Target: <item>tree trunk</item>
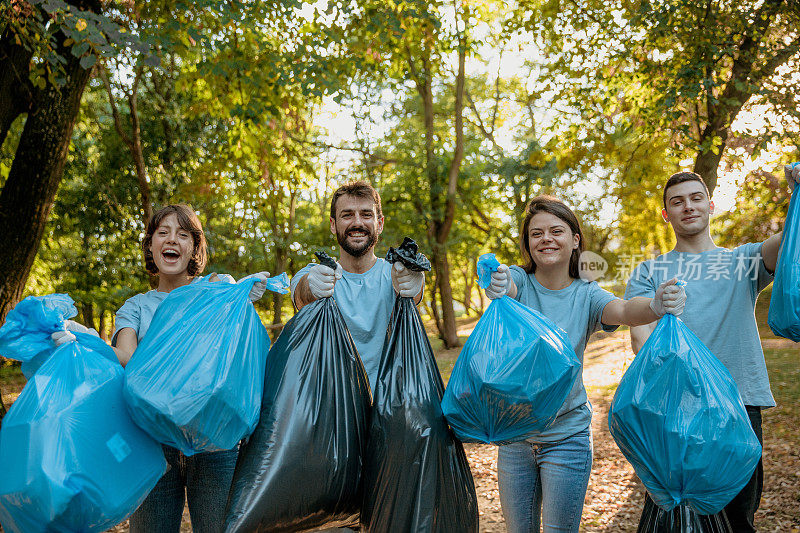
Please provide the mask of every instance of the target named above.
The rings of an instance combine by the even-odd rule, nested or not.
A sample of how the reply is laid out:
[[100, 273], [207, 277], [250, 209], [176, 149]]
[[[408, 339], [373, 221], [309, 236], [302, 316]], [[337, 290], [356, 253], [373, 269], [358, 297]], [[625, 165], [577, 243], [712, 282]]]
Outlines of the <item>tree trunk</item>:
[[[81, 67], [78, 59], [71, 54], [69, 49], [59, 49], [67, 62], [65, 67], [66, 84], [59, 88], [49, 86], [35, 93], [8, 177], [0, 195], [0, 233], [3, 237], [3, 245], [0, 249], [0, 305], [0, 323], [21, 297], [34, 260], [38, 251], [48, 217], [61, 179], [73, 128], [84, 89], [92, 72]], [[58, 33], [55, 37], [56, 42], [63, 42], [66, 37]], [[99, 3], [90, 6], [96, 13], [100, 11]], [[0, 93], [0, 100], [5, 100], [8, 95]], [[6, 65], [0, 63], [0, 71]]]
[[455, 216], [456, 189], [463, 153], [463, 104], [465, 73], [465, 44], [462, 36], [459, 47], [459, 70], [456, 78], [455, 97], [455, 126], [456, 140], [453, 158], [447, 176], [447, 182], [443, 183], [436, 164], [434, 149], [434, 105], [432, 83], [431, 49], [433, 38], [432, 34], [427, 34], [424, 39], [420, 60], [421, 68], [417, 68], [411, 52], [407, 49], [409, 67], [422, 102], [425, 133], [425, 170], [429, 186], [430, 215], [427, 234], [428, 240], [432, 250], [432, 261], [441, 300], [441, 320], [436, 317], [437, 327], [446, 348], [453, 348], [459, 345], [457, 334], [447, 251], [447, 241]]
[[443, 333], [442, 335], [443, 328], [440, 317], [439, 309], [439, 305], [437, 301], [437, 297], [439, 290], [439, 286], [438, 279], [436, 279], [433, 285], [433, 291], [431, 297], [431, 305], [432, 317], [434, 321], [436, 327], [439, 332], [439, 336], [443, 341]]
[[463, 269], [465, 287], [464, 296], [464, 305], [466, 313], [469, 314], [470, 310], [474, 310], [472, 302], [472, 295], [475, 277], [474, 270], [470, 263], [464, 271]]
[[81, 315], [83, 323], [86, 327], [96, 329], [96, 331], [98, 327], [95, 321], [94, 312], [94, 305], [90, 302], [88, 303], [81, 303]]
[[[272, 325], [275, 326], [282, 324], [282, 307], [285, 295], [278, 293], [272, 293], [272, 310], [273, 314]], [[288, 250], [282, 246], [276, 246], [276, 263], [274, 275], [278, 275], [282, 272], [286, 271], [288, 254]], [[279, 335], [282, 330], [282, 327], [277, 327], [271, 331], [275, 331], [275, 339]]]
[[14, 36], [8, 27], [0, 38], [0, 95], [4, 96], [0, 100], [0, 147], [4, 143], [10, 127], [19, 115], [28, 111], [33, 98], [34, 89], [28, 78], [29, 65], [33, 53], [22, 46], [16, 44]]
[[457, 333], [453, 300], [452, 290], [450, 282], [450, 269], [447, 254], [434, 252], [432, 262], [438, 274], [437, 279], [439, 286], [439, 293], [442, 304], [442, 333], [444, 344], [447, 349], [456, 347], [460, 344]]
[[133, 161], [142, 205], [142, 218], [144, 227], [146, 228], [152, 216], [152, 207], [151, 192], [142, 149], [140, 121], [138, 114], [138, 87], [144, 68], [140, 65], [135, 71], [131, 89], [126, 95], [129, 108], [131, 127], [130, 133], [125, 131], [117, 104], [110, 78], [104, 67], [100, 69], [100, 73], [107, 92], [114, 122], [115, 129], [127, 147]]
[[[737, 50], [730, 74], [720, 95], [716, 97], [710, 85], [707, 91], [706, 99], [707, 123], [702, 132], [700, 140], [701, 148], [696, 157], [693, 170], [702, 177], [712, 195], [716, 186], [718, 177], [717, 170], [727, 143], [730, 127], [747, 101], [759, 90], [764, 80], [772, 76], [777, 69], [800, 51], [800, 37], [773, 52], [771, 56], [759, 58], [759, 47], [779, 11], [781, 2], [764, 2], [754, 15], [754, 23], [742, 40]], [[714, 138], [718, 138], [722, 141], [712, 148]]]
[[138, 96], [136, 92], [139, 84], [135, 84], [129, 97], [129, 106], [131, 114], [131, 134], [129, 147], [134, 162], [140, 193], [144, 218], [144, 227], [146, 228], [153, 214], [151, 192], [144, 159], [141, 138], [141, 133], [140, 122], [138, 114]]
[[110, 325], [108, 318], [108, 313], [105, 309], [101, 309], [100, 314], [100, 327], [99, 332], [100, 336], [104, 341], [108, 342], [110, 341], [110, 337], [113, 332], [109, 331]]

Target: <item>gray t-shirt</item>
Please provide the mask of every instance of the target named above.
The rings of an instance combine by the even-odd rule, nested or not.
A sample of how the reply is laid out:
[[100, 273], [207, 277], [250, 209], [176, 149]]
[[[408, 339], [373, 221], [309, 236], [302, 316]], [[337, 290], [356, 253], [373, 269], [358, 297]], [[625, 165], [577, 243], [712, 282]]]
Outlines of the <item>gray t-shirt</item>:
[[[567, 333], [575, 352], [582, 364], [586, 345], [591, 334], [601, 329], [608, 332], [616, 330], [616, 325], [609, 326], [601, 323], [601, 316], [606, 305], [618, 298], [595, 283], [576, 278], [567, 288], [556, 290], [547, 289], [539, 283], [534, 274], [528, 274], [520, 266], [510, 266], [511, 276], [518, 289], [516, 300], [538, 311], [550, 319]], [[553, 442], [562, 440], [583, 430], [590, 426], [592, 413], [583, 382], [582, 368], [565, 402], [559, 411], [556, 419], [547, 430], [529, 439], [532, 442]]]
[[[372, 389], [374, 392], [381, 354], [396, 294], [392, 286], [391, 273], [392, 265], [379, 257], [375, 264], [367, 272], [360, 274], [343, 271], [342, 278], [334, 285], [334, 298], [343, 315], [349, 331], [357, 347]], [[299, 281], [315, 263], [311, 263], [300, 270], [291, 280], [292, 295]]]
[[674, 277], [685, 280], [687, 299], [685, 309], [680, 318], [727, 368], [733, 376], [745, 405], [767, 407], [776, 406], [770, 388], [767, 370], [754, 312], [757, 296], [773, 279], [764, 264], [761, 254], [762, 243], [750, 243], [732, 249], [718, 248], [697, 254], [672, 251], [642, 263], [634, 270], [628, 282], [625, 297], [644, 296], [653, 297], [657, 288], [661, 283]]

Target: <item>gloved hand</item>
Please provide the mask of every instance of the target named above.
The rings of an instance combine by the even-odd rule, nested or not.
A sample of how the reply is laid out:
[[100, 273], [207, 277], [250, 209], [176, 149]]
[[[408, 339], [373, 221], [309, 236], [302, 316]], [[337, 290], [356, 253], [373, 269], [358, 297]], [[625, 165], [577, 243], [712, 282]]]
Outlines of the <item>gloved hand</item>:
[[504, 264], [500, 264], [495, 272], [492, 271], [490, 285], [485, 289], [485, 293], [488, 298], [492, 300], [500, 298], [508, 292], [510, 278], [509, 267]]
[[92, 335], [99, 337], [98, 333], [95, 329], [86, 327], [79, 323], [72, 320], [65, 320], [64, 325], [66, 330], [54, 332], [51, 337], [56, 346], [60, 346], [68, 342], [75, 341], [77, 337], [71, 332], [78, 332]]
[[409, 269], [399, 261], [394, 263], [393, 267], [397, 273], [396, 277], [399, 289], [398, 294], [402, 297], [415, 297], [421, 290], [424, 284], [424, 273], [420, 271], [413, 271]]
[[253, 286], [249, 294], [249, 299], [251, 302], [255, 302], [262, 298], [266, 290], [268, 276], [269, 278], [270, 273], [266, 271], [260, 272], [246, 276], [239, 280], [239, 282], [252, 278], [258, 278], [258, 281]]
[[790, 191], [793, 191], [797, 183], [800, 183], [800, 163], [796, 162], [791, 164], [784, 166], [784, 171], [785, 175]]
[[86, 334], [90, 334], [94, 336], [99, 337], [98, 333], [95, 329], [86, 327], [79, 323], [72, 320], [65, 320], [65, 327], [67, 331], [84, 333]]
[[317, 264], [311, 267], [307, 275], [309, 289], [314, 298], [319, 299], [329, 297], [333, 295], [336, 281], [342, 277], [342, 268], [337, 262], [335, 270], [322, 264]]
[[76, 341], [76, 336], [72, 333], [68, 331], [64, 330], [60, 330], [55, 332], [51, 334], [51, 338], [57, 347], [59, 347], [66, 343]]
[[686, 300], [686, 295], [684, 285], [674, 278], [661, 284], [658, 288], [654, 297], [650, 303], [650, 307], [657, 316], [661, 317], [668, 313], [677, 316], [683, 312]]

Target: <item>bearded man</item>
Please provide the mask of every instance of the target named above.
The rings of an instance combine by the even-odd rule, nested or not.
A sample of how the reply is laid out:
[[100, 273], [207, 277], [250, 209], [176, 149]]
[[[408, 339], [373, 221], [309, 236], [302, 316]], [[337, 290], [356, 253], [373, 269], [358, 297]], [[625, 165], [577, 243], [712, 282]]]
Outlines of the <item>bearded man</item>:
[[373, 391], [375, 387], [380, 357], [396, 293], [403, 297], [413, 297], [416, 304], [421, 301], [424, 285], [424, 273], [411, 271], [398, 262], [392, 265], [375, 255], [374, 249], [384, 225], [380, 195], [372, 186], [362, 180], [341, 186], [333, 193], [330, 209], [330, 231], [337, 239], [340, 255], [335, 269], [319, 264], [311, 263], [299, 271], [291, 281], [292, 300], [298, 309], [318, 299], [333, 296], [344, 316], [346, 324], [357, 347]]

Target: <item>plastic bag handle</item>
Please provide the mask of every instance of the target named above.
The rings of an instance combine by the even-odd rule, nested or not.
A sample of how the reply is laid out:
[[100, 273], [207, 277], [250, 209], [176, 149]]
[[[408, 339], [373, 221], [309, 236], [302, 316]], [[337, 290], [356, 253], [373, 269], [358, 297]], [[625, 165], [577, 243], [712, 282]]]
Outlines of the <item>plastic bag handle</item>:
[[393, 264], [399, 261], [408, 269], [414, 271], [431, 271], [431, 266], [430, 262], [426, 256], [418, 251], [418, 244], [412, 239], [406, 236], [402, 243], [397, 249], [390, 247], [385, 258], [387, 262]]
[[289, 293], [289, 285], [290, 287], [288, 276], [285, 271], [279, 275], [268, 278], [266, 282], [266, 288], [271, 291], [281, 294], [285, 294]]
[[316, 251], [315, 255], [320, 264], [328, 267], [334, 270], [336, 269], [336, 262], [330, 255], [323, 251]]
[[480, 288], [486, 289], [491, 282], [491, 274], [496, 271], [500, 264], [496, 258], [494, 253], [487, 253], [480, 256], [477, 263], [478, 284]]

